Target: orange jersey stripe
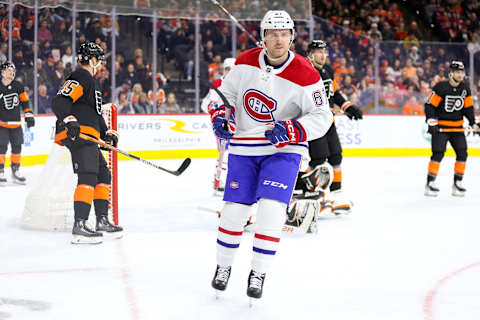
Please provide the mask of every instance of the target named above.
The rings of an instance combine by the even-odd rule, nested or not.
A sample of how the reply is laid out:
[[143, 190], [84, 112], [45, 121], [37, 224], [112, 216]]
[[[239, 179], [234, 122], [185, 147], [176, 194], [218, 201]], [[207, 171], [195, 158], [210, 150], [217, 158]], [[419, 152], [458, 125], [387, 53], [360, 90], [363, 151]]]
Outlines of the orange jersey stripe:
[[81, 125], [80, 128], [81, 133], [83, 133], [94, 137], [97, 139], [101, 138], [100, 137], [100, 135], [99, 131], [94, 128], [90, 126], [85, 126]]
[[430, 161], [428, 167], [428, 172], [434, 175], [437, 175], [439, 170], [440, 164], [440, 162], [432, 161]]
[[84, 92], [82, 85], [77, 81], [73, 80], [69, 80], [64, 83], [64, 84], [60, 92], [62, 95], [70, 97], [73, 101], [74, 102], [76, 102], [83, 94], [83, 90]]
[[459, 161], [455, 162], [454, 172], [457, 174], [459, 174], [463, 175], [465, 173], [466, 163], [467, 162], [457, 162]]
[[438, 106], [443, 99], [443, 98], [438, 95], [435, 93], [433, 93], [430, 98], [429, 101], [429, 103], [435, 107], [439, 107]]
[[333, 81], [333, 90], [335, 93], [338, 89], [339, 91], [339, 88], [337, 83], [335, 79]]
[[94, 195], [93, 198], [96, 199], [109, 200], [110, 188], [110, 186], [106, 184], [97, 184], [95, 187], [94, 191]]
[[1, 127], [9, 128], [11, 129], [20, 127], [20, 124], [0, 124]]
[[464, 120], [453, 121], [447, 120], [438, 120], [438, 125], [452, 127], [461, 127], [463, 124]]
[[464, 108], [472, 107], [473, 105], [473, 100], [471, 96], [467, 96], [464, 100]]
[[12, 163], [20, 163], [21, 158], [21, 154], [11, 154], [10, 158]]
[[341, 168], [334, 168], [333, 171], [333, 181], [331, 182], [341, 182], [342, 180], [342, 172]]
[[79, 184], [75, 190], [74, 197], [74, 201], [79, 202], [84, 202], [91, 205], [92, 201], [93, 201], [94, 189], [93, 187], [89, 185], [81, 184], [80, 186]]

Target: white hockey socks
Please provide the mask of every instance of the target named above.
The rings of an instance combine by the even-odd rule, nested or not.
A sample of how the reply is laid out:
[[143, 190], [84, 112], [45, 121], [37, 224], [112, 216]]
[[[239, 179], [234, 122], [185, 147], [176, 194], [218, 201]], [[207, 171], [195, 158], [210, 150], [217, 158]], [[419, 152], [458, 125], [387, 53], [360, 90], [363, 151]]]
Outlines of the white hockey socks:
[[217, 244], [217, 264], [224, 267], [232, 265], [235, 254], [240, 244], [244, 227], [251, 214], [251, 206], [230, 202], [226, 202], [223, 208], [218, 229]]
[[275, 200], [265, 199], [263, 198], [258, 201], [258, 205], [256, 225], [256, 231], [253, 242], [253, 248], [252, 269], [261, 273], [265, 273], [272, 262], [279, 245], [281, 231], [285, 221], [286, 204]]

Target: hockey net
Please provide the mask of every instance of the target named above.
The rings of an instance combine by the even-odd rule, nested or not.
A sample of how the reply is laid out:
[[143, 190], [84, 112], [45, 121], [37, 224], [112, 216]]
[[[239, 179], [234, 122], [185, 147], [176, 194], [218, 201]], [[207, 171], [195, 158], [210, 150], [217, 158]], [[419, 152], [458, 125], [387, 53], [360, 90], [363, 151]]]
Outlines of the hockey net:
[[[60, 146], [56, 143], [52, 143], [52, 147], [47, 160], [40, 174], [36, 183], [29, 192], [27, 196], [21, 222], [22, 226], [29, 229], [56, 230], [63, 231], [72, 229], [74, 219], [73, 198], [75, 189], [77, 185], [77, 176], [73, 171], [70, 152], [66, 147]], [[116, 225], [118, 224], [118, 180], [117, 157], [117, 153], [102, 151], [107, 162], [112, 178], [110, 188], [110, 200], [109, 215]], [[112, 104], [106, 104], [102, 106], [102, 113], [109, 128], [117, 131], [117, 107]], [[90, 219], [94, 219], [95, 215], [90, 213]]]

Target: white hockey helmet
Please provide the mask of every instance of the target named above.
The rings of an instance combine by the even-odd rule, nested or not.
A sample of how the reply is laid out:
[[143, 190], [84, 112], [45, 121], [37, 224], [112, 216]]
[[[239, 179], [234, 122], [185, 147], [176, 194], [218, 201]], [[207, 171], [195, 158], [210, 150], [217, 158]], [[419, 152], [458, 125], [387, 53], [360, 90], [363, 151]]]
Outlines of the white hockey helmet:
[[236, 59], [234, 58], [226, 58], [223, 63], [223, 67], [225, 71], [226, 68], [232, 68], [235, 64]]
[[271, 10], [266, 13], [261, 22], [260, 28], [262, 41], [264, 41], [265, 34], [266, 30], [272, 29], [281, 30], [286, 29], [290, 29], [292, 34], [291, 37], [291, 41], [295, 40], [294, 39], [294, 23], [291, 17], [286, 11], [282, 10]]

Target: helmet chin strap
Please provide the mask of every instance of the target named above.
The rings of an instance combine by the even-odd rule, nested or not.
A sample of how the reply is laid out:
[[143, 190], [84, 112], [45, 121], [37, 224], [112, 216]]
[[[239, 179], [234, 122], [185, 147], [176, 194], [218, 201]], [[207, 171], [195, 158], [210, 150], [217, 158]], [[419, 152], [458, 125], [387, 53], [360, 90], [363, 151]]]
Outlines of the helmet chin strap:
[[309, 55], [308, 58], [314, 66], [315, 67], [320, 69], [324, 67], [322, 66], [325, 64], [320, 64], [316, 62], [314, 58]]
[[463, 81], [458, 81], [454, 78], [453, 73], [454, 72], [450, 72], [449, 74], [449, 78], [457, 85], [461, 83]]

